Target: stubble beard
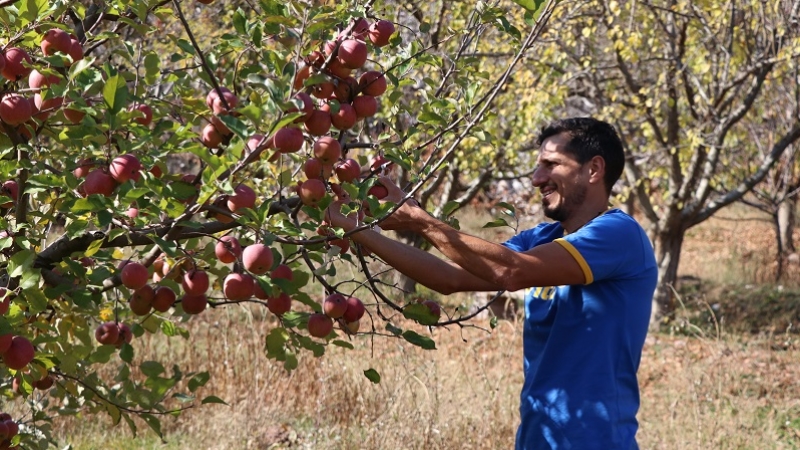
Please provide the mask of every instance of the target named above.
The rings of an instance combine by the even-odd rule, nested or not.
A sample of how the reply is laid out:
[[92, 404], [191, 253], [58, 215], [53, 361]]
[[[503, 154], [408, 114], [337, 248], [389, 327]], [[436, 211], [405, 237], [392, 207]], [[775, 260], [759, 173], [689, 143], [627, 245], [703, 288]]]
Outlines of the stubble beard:
[[555, 204], [545, 203], [543, 200], [543, 210], [545, 217], [560, 222], [564, 222], [582, 205], [585, 200], [587, 192], [586, 186], [583, 186], [576, 189], [574, 193], [568, 197], [562, 196], [560, 192], [558, 193], [559, 197], [559, 202]]

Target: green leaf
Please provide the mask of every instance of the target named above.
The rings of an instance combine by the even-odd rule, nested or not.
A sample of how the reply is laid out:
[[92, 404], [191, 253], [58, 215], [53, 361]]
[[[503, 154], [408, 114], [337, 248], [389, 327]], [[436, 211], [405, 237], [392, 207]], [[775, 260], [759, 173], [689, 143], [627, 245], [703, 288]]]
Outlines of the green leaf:
[[156, 361], [144, 361], [139, 367], [143, 374], [144, 374], [148, 377], [155, 377], [163, 373], [164, 373], [165, 369], [162, 364]]
[[188, 388], [190, 392], [194, 392], [200, 387], [204, 386], [209, 380], [210, 376], [208, 372], [202, 372], [195, 375], [189, 380], [188, 384]]
[[233, 18], [233, 22], [234, 28], [238, 33], [245, 35], [247, 34], [246, 27], [246, 20], [244, 11], [240, 8], [234, 12]]
[[435, 325], [438, 321], [439, 317], [435, 316], [426, 305], [419, 303], [413, 303], [406, 306], [403, 310], [404, 317], [416, 321], [421, 324], [426, 325]]
[[160, 72], [160, 59], [156, 53], [151, 51], [146, 54], [144, 58], [145, 72], [145, 79], [148, 84], [154, 84]]
[[8, 268], [8, 275], [13, 278], [20, 277], [23, 273], [25, 271], [29, 269], [33, 263], [36, 255], [33, 250], [22, 250], [13, 255], [9, 261]]
[[133, 346], [127, 343], [122, 345], [122, 347], [120, 350], [120, 359], [130, 364], [133, 360], [134, 354]]
[[410, 343], [418, 346], [424, 349], [431, 350], [436, 349], [435, 342], [430, 338], [421, 335], [411, 330], [407, 330], [402, 333], [403, 338]]
[[217, 115], [218, 119], [224, 123], [230, 130], [238, 136], [243, 139], [247, 139], [249, 136], [248, 132], [248, 128], [246, 124], [237, 118], [231, 115]]
[[331, 344], [341, 347], [349, 349], [354, 349], [354, 346], [349, 342], [337, 339], [330, 342], [333, 343]]
[[379, 373], [374, 369], [371, 368], [367, 370], [364, 370], [364, 375], [372, 382], [376, 384], [379, 384], [381, 380], [381, 377]]
[[110, 113], [115, 114], [122, 110], [122, 108], [126, 105], [128, 96], [128, 89], [125, 79], [119, 75], [114, 75], [107, 80], [103, 89], [103, 97]]
[[397, 336], [401, 335], [403, 331], [401, 328], [397, 327], [390, 323], [387, 323], [386, 326], [387, 331]]
[[141, 414], [140, 416], [150, 427], [159, 437], [163, 437], [161, 429], [161, 424], [159, 420], [155, 416], [148, 414]]
[[442, 209], [442, 215], [443, 217], [447, 217], [460, 208], [461, 204], [458, 202], [454, 201], [450, 201], [446, 203]]
[[490, 320], [490, 327], [491, 329], [495, 329], [497, 326], [498, 319], [497, 316], [492, 316], [492, 318]]
[[482, 228], [492, 228], [496, 227], [509, 226], [507, 222], [504, 219], [500, 218], [495, 219], [495, 220], [485, 223]]
[[30, 314], [36, 314], [46, 310], [48, 305], [48, 299], [41, 290], [37, 287], [32, 287], [34, 288], [27, 289], [22, 292], [28, 304]]
[[513, 1], [524, 8], [529, 11], [536, 11], [543, 2], [545, 0], [513, 0]]
[[228, 405], [226, 402], [218, 397], [214, 396], [206, 396], [201, 402], [201, 404], [219, 404]]

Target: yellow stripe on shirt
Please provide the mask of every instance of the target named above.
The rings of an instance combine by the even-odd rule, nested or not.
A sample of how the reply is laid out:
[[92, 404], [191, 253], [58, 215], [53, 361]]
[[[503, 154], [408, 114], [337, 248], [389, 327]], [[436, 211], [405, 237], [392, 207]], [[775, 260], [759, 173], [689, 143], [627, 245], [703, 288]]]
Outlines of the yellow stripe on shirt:
[[553, 241], [559, 244], [567, 250], [573, 257], [579, 265], [584, 274], [586, 280], [584, 284], [591, 284], [593, 281], [593, 275], [591, 270], [588, 264], [577, 249], [570, 243], [562, 238], [558, 238]]

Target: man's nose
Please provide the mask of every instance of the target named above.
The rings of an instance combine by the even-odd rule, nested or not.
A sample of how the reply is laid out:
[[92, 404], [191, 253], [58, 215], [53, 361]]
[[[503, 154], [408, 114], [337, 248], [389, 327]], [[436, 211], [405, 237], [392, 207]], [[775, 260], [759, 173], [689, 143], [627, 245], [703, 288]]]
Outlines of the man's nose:
[[534, 187], [539, 187], [545, 183], [546, 183], [546, 175], [544, 171], [538, 166], [533, 171], [532, 179], [532, 183]]

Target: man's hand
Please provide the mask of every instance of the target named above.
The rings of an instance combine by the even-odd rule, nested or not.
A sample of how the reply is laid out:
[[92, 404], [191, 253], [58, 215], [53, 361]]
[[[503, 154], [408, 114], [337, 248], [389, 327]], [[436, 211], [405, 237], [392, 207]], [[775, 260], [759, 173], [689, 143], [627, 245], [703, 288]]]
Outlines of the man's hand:
[[[380, 223], [380, 228], [388, 230], [409, 230], [418, 223], [421, 217], [419, 214], [424, 212], [419, 206], [415, 199], [409, 199], [398, 209]], [[387, 201], [398, 204], [406, 197], [406, 193], [401, 190], [391, 179], [382, 175], [379, 179], [380, 184], [387, 188], [388, 194], [382, 201]]]

